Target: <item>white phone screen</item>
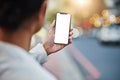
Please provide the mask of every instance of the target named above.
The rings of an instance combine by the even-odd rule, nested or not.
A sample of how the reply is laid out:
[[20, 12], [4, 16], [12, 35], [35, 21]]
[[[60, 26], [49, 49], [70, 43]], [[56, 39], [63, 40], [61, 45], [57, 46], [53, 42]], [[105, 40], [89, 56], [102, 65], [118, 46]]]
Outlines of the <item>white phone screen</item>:
[[68, 42], [69, 34], [70, 26], [71, 22], [70, 24], [71, 20], [71, 15], [66, 13], [57, 13], [56, 17], [56, 21], [55, 32], [55, 37], [54, 41], [55, 43], [64, 44], [68, 44]]

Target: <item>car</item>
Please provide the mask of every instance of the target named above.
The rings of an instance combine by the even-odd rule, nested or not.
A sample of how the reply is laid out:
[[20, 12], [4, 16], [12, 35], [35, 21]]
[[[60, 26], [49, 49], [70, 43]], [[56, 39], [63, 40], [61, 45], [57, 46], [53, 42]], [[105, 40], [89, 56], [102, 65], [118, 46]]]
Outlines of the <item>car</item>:
[[98, 37], [99, 41], [103, 43], [120, 43], [120, 26], [113, 24], [115, 25], [112, 25], [108, 27], [103, 27], [99, 30]]

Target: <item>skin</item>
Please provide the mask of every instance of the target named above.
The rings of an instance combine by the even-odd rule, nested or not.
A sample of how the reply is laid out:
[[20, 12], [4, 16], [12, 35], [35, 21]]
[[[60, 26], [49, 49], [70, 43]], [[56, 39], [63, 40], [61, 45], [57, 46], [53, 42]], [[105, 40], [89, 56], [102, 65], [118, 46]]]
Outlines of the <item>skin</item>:
[[[41, 8], [37, 14], [26, 20], [21, 24], [19, 29], [14, 32], [10, 33], [6, 32], [4, 29], [0, 28], [0, 41], [6, 42], [12, 44], [16, 45], [20, 47], [21, 47], [27, 51], [29, 51], [30, 47], [30, 44], [32, 35], [39, 31], [42, 27], [44, 23], [45, 14], [47, 5], [47, 1], [44, 1], [44, 2], [41, 7]], [[73, 33], [71, 28], [69, 38], [69, 44], [65, 45], [61, 44], [56, 44], [53, 42], [54, 38], [54, 30], [55, 22], [54, 20], [50, 27], [50, 29], [46, 38], [43, 44], [43, 45], [45, 49], [48, 54], [48, 55], [58, 51], [62, 49], [66, 46], [70, 44], [71, 42], [72, 44], [72, 37]]]
[[72, 38], [73, 32], [72, 31], [74, 30], [70, 29], [69, 38], [69, 43], [67, 44], [55, 44], [54, 41], [54, 30], [55, 24], [55, 20], [54, 20], [50, 27], [50, 29], [47, 36], [46, 35], [46, 39], [43, 44], [43, 45], [46, 50], [48, 54], [48, 55], [56, 52], [62, 49], [68, 45], [72, 43]]

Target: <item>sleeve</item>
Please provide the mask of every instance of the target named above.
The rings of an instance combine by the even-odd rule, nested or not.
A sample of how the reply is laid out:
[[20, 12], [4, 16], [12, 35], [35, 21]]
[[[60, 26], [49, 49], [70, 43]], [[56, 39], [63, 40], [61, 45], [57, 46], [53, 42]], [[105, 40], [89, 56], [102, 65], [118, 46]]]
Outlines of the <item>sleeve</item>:
[[42, 44], [38, 43], [40, 44], [38, 44], [33, 48], [29, 51], [30, 53], [33, 57], [34, 58], [41, 64], [44, 64], [42, 63], [46, 62], [47, 58], [47, 53], [44, 48]]

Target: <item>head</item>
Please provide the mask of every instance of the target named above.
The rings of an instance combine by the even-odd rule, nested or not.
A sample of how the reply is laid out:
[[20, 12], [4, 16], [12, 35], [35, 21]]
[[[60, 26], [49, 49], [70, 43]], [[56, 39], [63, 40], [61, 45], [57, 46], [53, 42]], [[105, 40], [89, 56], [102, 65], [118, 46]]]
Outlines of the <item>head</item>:
[[0, 41], [3, 41], [19, 45], [19, 46], [23, 47], [28, 50], [31, 38], [33, 34], [40, 30], [41, 27], [43, 26], [45, 14], [46, 10], [47, 2], [46, 0], [0, 0]]
[[[32, 29], [36, 30], [33, 32], [36, 32], [42, 27], [44, 19], [46, 8], [46, 1], [44, 0], [0, 0], [0, 28], [5, 31], [9, 33], [13, 33], [19, 30], [20, 29], [25, 29], [23, 30], [27, 29], [27, 30], [31, 28], [31, 27], [35, 27], [33, 28]], [[28, 27], [26, 24], [28, 24], [26, 23], [31, 24], [31, 26]], [[34, 26], [32, 26], [32, 22], [33, 24], [34, 22]]]

